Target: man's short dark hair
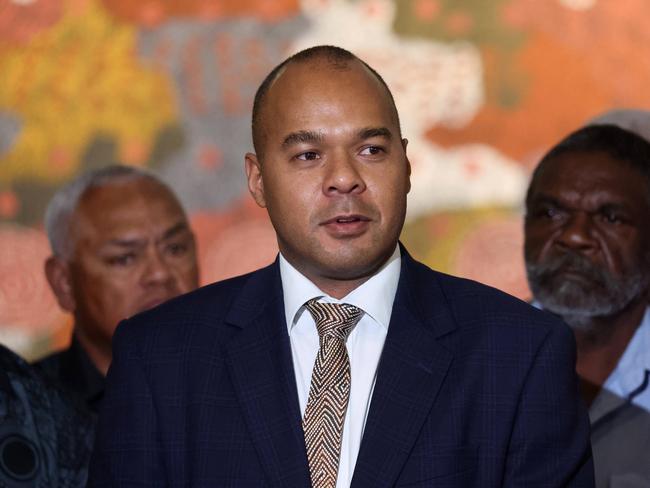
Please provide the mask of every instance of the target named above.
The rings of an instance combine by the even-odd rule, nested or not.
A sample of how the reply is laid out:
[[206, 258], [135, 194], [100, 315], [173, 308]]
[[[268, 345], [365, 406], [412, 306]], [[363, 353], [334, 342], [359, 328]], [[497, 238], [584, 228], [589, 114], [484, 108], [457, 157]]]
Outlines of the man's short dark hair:
[[548, 161], [567, 153], [605, 153], [613, 159], [626, 164], [637, 171], [646, 180], [648, 188], [647, 198], [650, 203], [650, 142], [632, 132], [615, 125], [607, 124], [586, 126], [570, 134], [547, 152], [533, 172], [526, 198], [527, 203], [531, 195], [531, 191], [538, 176]]
[[260, 118], [265, 98], [268, 91], [271, 85], [287, 65], [295, 62], [300, 63], [315, 60], [323, 60], [334, 69], [344, 70], [348, 69], [350, 63], [354, 61], [358, 61], [370, 71], [385, 89], [388, 95], [401, 136], [401, 130], [399, 127], [399, 118], [393, 96], [385, 81], [375, 70], [362, 60], [349, 51], [339, 47], [328, 45], [320, 45], [305, 49], [291, 56], [278, 65], [268, 74], [259, 87], [256, 93], [254, 100], [252, 114], [252, 131], [253, 143], [256, 153], [260, 155], [261, 125]]

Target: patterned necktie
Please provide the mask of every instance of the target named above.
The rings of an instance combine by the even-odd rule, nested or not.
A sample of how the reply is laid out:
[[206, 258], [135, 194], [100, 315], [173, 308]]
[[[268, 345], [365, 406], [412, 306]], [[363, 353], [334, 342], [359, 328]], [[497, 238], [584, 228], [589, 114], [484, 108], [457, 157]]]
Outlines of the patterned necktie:
[[313, 488], [335, 488], [337, 479], [344, 420], [350, 393], [350, 365], [345, 343], [349, 333], [364, 313], [361, 309], [349, 304], [320, 303], [315, 298], [304, 304], [315, 320], [319, 336], [319, 349], [313, 370], [308, 401], [303, 420], [303, 427], [312, 484]]

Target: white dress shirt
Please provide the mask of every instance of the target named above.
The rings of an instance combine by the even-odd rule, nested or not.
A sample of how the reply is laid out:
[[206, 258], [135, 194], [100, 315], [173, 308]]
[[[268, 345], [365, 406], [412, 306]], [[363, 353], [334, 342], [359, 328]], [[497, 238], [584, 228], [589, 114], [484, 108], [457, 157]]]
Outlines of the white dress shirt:
[[349, 335], [346, 345], [350, 361], [351, 377], [351, 391], [344, 424], [337, 482], [337, 488], [349, 487], [351, 482], [362, 438], [376, 377], [377, 368], [387, 333], [400, 273], [401, 256], [397, 245], [395, 252], [375, 275], [340, 300], [328, 296], [297, 270], [280, 254], [279, 264], [283, 290], [286, 320], [289, 334], [301, 413], [304, 417], [309, 394], [312, 372], [319, 347], [319, 338], [314, 319], [304, 306], [307, 301], [316, 297], [322, 297], [322, 302], [349, 303], [362, 309], [365, 313]]

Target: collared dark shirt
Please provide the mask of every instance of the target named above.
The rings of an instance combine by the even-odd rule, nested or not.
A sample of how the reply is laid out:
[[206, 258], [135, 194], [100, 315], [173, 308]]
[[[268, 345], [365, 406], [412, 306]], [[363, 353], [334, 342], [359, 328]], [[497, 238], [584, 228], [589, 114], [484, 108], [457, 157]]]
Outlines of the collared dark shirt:
[[34, 363], [35, 367], [45, 376], [61, 386], [86, 404], [91, 412], [97, 415], [104, 392], [105, 384], [105, 378], [91, 361], [87, 354], [73, 334], [71, 344], [67, 349], [50, 355]]

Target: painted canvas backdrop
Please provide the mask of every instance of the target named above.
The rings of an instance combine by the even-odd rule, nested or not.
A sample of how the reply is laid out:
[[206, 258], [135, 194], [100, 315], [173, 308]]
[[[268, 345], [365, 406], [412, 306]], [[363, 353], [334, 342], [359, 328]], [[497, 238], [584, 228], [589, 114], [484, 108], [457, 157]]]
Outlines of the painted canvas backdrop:
[[326, 43], [349, 48], [378, 70], [394, 91], [413, 168], [408, 220], [402, 238], [414, 255], [437, 269], [484, 281], [521, 297], [528, 297], [521, 257], [521, 203], [531, 169], [545, 150], [565, 134], [602, 112], [615, 107], [649, 108], [650, 62], [650, 1], [637, 0], [149, 0], [0, 0], [0, 341], [31, 358], [66, 343], [71, 319], [59, 311], [43, 277], [43, 262], [49, 251], [41, 220], [48, 200], [59, 186], [81, 172], [116, 162], [153, 168], [175, 188], [189, 212], [198, 238], [203, 283], [239, 274], [271, 262], [278, 248], [265, 213], [255, 207], [244, 187], [243, 154], [250, 149], [250, 114], [253, 94], [264, 75], [287, 55], [312, 45]]

